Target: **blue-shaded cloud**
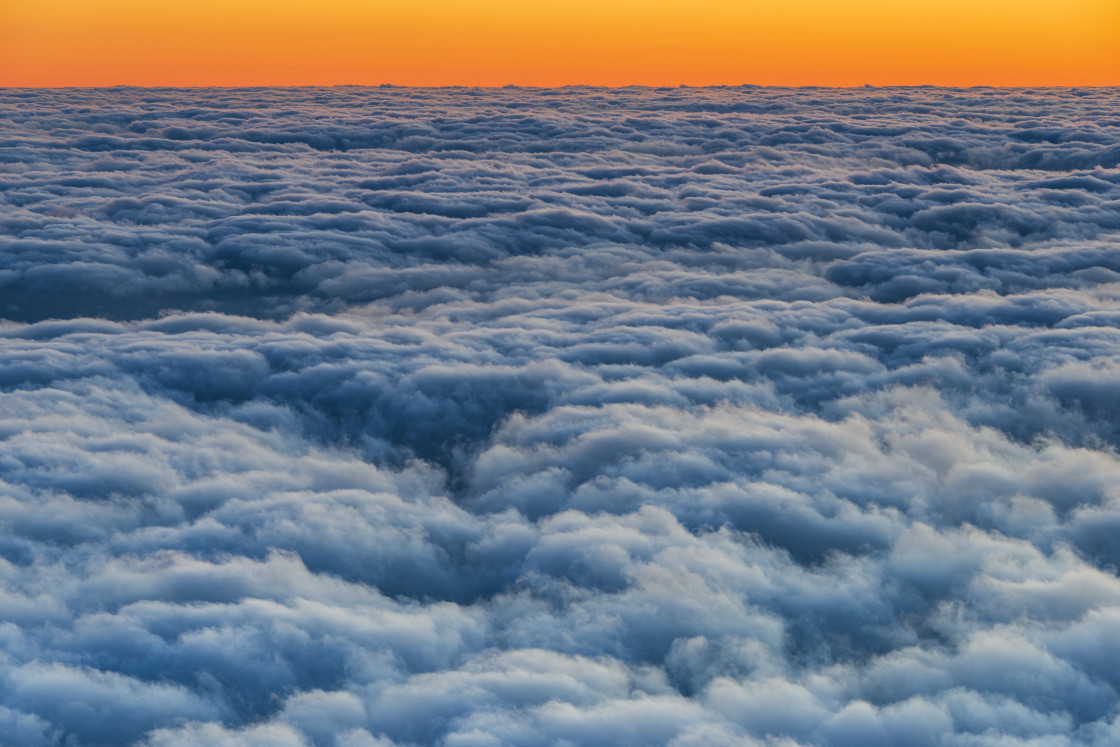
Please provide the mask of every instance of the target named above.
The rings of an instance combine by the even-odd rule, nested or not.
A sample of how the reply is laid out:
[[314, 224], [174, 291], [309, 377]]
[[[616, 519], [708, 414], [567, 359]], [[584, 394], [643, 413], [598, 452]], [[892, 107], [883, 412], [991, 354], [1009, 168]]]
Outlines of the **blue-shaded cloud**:
[[1120, 127], [1115, 90], [772, 89], [0, 90], [0, 745], [300, 745], [943, 745], [1114, 744], [1120, 737], [1118, 651], [1120, 278]]

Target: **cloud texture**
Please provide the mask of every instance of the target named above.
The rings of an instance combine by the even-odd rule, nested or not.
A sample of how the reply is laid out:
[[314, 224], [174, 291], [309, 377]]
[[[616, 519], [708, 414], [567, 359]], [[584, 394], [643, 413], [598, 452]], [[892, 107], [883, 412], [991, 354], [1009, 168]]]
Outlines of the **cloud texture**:
[[0, 91], [0, 585], [0, 745], [770, 745], [1110, 745], [1120, 742], [1120, 241], [1120, 94], [1113, 90], [339, 89]]

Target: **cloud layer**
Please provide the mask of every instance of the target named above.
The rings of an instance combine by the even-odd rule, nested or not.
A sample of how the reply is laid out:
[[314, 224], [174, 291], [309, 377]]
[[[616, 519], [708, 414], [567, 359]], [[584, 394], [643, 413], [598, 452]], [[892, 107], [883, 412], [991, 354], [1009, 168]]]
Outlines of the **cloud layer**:
[[1120, 741], [1120, 534], [1120, 170], [1120, 123], [1114, 90], [346, 89], [0, 91], [0, 669], [0, 745], [895, 745], [1109, 745]]

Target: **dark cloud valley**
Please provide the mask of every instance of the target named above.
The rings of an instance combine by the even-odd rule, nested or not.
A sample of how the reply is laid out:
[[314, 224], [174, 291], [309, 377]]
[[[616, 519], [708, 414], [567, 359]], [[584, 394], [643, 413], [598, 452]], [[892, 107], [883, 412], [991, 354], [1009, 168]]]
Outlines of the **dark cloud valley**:
[[744, 89], [144, 89], [0, 90], [0, 745], [338, 745], [661, 745], [1045, 747], [1120, 743], [1120, 328], [1120, 102], [1112, 89]]

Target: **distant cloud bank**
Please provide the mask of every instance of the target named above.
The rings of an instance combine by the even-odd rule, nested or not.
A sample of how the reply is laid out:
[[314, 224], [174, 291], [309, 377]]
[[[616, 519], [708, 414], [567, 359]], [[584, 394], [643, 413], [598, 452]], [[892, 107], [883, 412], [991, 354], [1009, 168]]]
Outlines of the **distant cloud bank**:
[[0, 90], [0, 495], [0, 745], [623, 745], [914, 746], [1117, 745], [1120, 734], [1120, 94], [1113, 89], [343, 89]]

